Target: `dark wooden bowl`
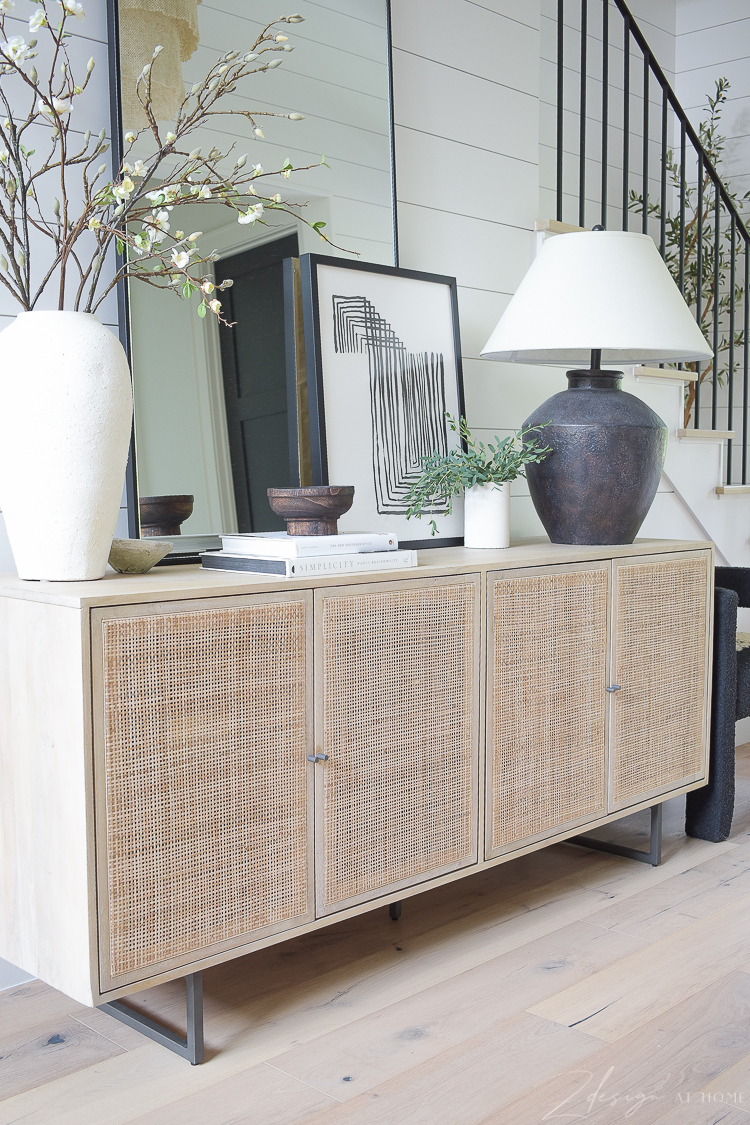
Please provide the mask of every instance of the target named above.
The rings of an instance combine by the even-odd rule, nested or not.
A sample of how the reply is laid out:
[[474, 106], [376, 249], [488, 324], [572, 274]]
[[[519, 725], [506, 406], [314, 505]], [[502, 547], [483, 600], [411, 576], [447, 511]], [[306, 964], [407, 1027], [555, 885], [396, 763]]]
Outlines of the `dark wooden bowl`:
[[180, 525], [193, 513], [194, 495], [166, 495], [160, 496], [141, 497], [139, 501], [141, 537], [173, 536], [182, 534]]
[[351, 508], [354, 496], [354, 486], [311, 486], [300, 488], [271, 488], [267, 490], [269, 504], [272, 510], [286, 521], [288, 535], [326, 535], [337, 534], [337, 520]]

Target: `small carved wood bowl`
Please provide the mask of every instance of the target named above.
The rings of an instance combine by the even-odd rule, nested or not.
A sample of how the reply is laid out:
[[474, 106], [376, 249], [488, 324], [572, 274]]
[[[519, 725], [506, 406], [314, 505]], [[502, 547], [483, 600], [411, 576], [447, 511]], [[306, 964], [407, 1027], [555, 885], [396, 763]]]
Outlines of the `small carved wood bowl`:
[[194, 495], [165, 495], [159, 496], [141, 497], [139, 502], [140, 514], [141, 537], [173, 536], [182, 534], [180, 525], [193, 513]]
[[271, 488], [267, 490], [269, 504], [272, 510], [286, 521], [288, 535], [330, 535], [337, 534], [337, 520], [351, 508], [354, 496], [354, 486], [310, 486], [299, 488]]

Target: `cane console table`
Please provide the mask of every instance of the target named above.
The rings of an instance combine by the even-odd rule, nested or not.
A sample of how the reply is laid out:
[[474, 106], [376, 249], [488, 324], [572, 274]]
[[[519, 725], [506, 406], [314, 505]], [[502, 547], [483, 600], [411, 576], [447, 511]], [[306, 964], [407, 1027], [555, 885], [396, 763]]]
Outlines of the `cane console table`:
[[405, 571], [291, 579], [170, 567], [141, 576], [72, 584], [0, 580], [0, 955], [84, 1004], [100, 1006], [144, 1029], [143, 1022], [120, 998], [168, 979], [187, 977], [191, 1036], [184, 1040], [152, 1024], [144, 1030], [195, 1062], [201, 1060], [200, 973], [203, 968], [380, 906], [395, 906], [411, 895], [580, 833], [706, 783], [713, 560], [709, 543], [644, 540], [624, 547], [575, 547], [530, 540], [503, 551], [431, 550], [420, 552], [420, 566]]

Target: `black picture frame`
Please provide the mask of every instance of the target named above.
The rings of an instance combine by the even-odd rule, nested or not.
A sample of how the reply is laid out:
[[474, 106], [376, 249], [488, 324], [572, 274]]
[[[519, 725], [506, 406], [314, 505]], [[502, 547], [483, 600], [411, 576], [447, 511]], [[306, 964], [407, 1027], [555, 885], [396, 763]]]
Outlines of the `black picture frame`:
[[[350, 484], [350, 480], [330, 481], [329, 476], [329, 436], [326, 424], [326, 377], [323, 332], [332, 330], [329, 323], [325, 328], [321, 323], [321, 301], [319, 272], [322, 267], [333, 267], [362, 275], [378, 275], [444, 287], [448, 294], [451, 319], [450, 334], [453, 349], [449, 365], [455, 372], [455, 387], [448, 385], [449, 376], [445, 375], [442, 405], [451, 402], [451, 412], [458, 416], [465, 415], [463, 378], [456, 278], [375, 263], [366, 263], [327, 255], [307, 254], [300, 257], [301, 287], [309, 413], [312, 484]], [[443, 522], [452, 525], [452, 534], [440, 533], [431, 537], [408, 538], [399, 533], [399, 544], [407, 549], [463, 545], [460, 503], [455, 505], [453, 517], [443, 517]], [[368, 301], [368, 314], [377, 316], [378, 332], [384, 331], [388, 340], [394, 339], [399, 350], [406, 352], [406, 347], [387, 322], [382, 319], [365, 296], [340, 300]], [[394, 530], [394, 523], [405, 520], [403, 512], [396, 516], [383, 511], [380, 526], [372, 526], [372, 519], [360, 531]], [[380, 520], [381, 496], [378, 490], [379, 471], [376, 436], [372, 436], [369, 447], [372, 452], [374, 487]], [[415, 532], [427, 529], [428, 518], [425, 514], [420, 520], [409, 521]], [[442, 420], [446, 443], [459, 446], [458, 438], [451, 435], [444, 426], [444, 413]], [[391, 504], [394, 511], [397, 503], [390, 492], [383, 504]], [[429, 341], [419, 340], [420, 357]], [[433, 403], [432, 422], [437, 418], [437, 403]], [[369, 422], [375, 434], [374, 408]], [[428, 443], [421, 448], [423, 453], [433, 452]], [[334, 297], [334, 323], [337, 315]], [[440, 353], [441, 369], [444, 357]]]

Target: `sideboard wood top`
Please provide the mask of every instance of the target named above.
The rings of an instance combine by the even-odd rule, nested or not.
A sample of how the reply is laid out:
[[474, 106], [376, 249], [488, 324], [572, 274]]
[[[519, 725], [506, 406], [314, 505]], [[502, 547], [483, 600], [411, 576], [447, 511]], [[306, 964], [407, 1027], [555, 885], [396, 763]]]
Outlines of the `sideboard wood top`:
[[713, 548], [711, 542], [697, 541], [641, 539], [626, 545], [584, 546], [552, 544], [544, 538], [519, 539], [506, 550], [483, 550], [458, 547], [420, 550], [418, 567], [383, 572], [369, 571], [288, 578], [279, 576], [205, 570], [196, 564], [158, 567], [147, 574], [138, 576], [109, 573], [101, 580], [86, 582], [24, 581], [13, 575], [0, 575], [0, 597], [48, 603], [79, 609], [110, 605], [121, 605], [213, 597], [391, 581], [521, 567], [570, 563]]

